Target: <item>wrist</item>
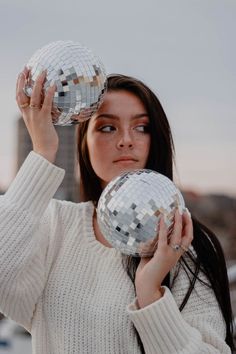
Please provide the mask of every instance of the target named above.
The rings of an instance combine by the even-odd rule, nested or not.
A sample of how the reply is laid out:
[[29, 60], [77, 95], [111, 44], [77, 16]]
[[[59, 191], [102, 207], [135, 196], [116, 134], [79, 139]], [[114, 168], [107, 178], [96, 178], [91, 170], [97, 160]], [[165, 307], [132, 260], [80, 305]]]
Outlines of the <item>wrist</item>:
[[162, 288], [160, 288], [153, 294], [142, 296], [137, 294], [137, 299], [138, 305], [140, 309], [145, 307], [157, 301], [163, 297], [164, 293], [164, 289]]
[[35, 149], [34, 148], [34, 152], [40, 155], [51, 163], [53, 164], [55, 162], [56, 158], [56, 152], [45, 152]]

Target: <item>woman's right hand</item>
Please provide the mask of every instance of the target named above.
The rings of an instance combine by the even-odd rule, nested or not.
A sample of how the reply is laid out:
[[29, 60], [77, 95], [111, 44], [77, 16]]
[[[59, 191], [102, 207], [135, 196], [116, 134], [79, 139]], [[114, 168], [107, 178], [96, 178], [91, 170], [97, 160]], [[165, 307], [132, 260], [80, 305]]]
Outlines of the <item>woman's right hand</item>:
[[41, 155], [52, 163], [54, 163], [59, 144], [59, 140], [58, 135], [52, 122], [52, 118], [51, 114], [54, 94], [55, 92], [55, 85], [49, 88], [44, 97], [43, 92], [43, 86], [46, 76], [46, 71], [40, 74], [35, 82], [32, 93], [31, 98], [26, 95], [23, 90], [24, 86], [29, 74], [29, 70], [26, 67], [20, 74], [17, 81], [16, 92], [16, 100], [26, 126], [31, 138], [33, 146], [33, 150]]

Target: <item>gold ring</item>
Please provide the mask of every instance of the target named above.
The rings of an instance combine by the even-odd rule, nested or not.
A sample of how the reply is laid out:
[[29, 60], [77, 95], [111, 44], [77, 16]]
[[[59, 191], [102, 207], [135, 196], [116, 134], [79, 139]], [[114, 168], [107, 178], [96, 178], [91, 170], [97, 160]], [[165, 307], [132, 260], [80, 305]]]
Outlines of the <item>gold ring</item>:
[[186, 252], [188, 251], [188, 247], [186, 247], [182, 245], [180, 245], [180, 248]]
[[29, 106], [29, 103], [27, 102], [23, 104], [20, 104], [19, 107], [21, 108], [25, 108]]
[[36, 104], [30, 104], [30, 106], [29, 104], [30, 108], [34, 108], [41, 109], [39, 108], [41, 107]]

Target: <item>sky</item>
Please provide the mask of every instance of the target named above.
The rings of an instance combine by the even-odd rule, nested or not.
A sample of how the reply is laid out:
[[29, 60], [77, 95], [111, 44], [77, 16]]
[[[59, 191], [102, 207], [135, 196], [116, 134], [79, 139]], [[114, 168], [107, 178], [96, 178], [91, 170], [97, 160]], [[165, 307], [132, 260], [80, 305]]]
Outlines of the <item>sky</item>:
[[167, 114], [173, 133], [176, 150], [176, 162], [175, 181], [182, 188], [195, 190], [197, 192], [236, 195], [236, 66], [236, 48], [235, 44], [236, 22], [236, 0], [223, 0], [147, 0], [143, 1], [131, 0], [110, 0], [90, 1], [70, 0], [63, 2], [52, 0], [39, 2], [26, 0], [10, 1], [0, 0], [0, 42], [1, 46], [0, 85], [1, 108], [0, 123], [0, 186], [7, 188], [16, 173], [16, 121], [19, 113], [15, 100], [15, 83], [18, 74], [36, 50], [53, 41], [60, 40], [73, 40], [91, 48], [102, 60], [108, 73], [120, 73], [130, 75], [142, 80], [157, 94]]

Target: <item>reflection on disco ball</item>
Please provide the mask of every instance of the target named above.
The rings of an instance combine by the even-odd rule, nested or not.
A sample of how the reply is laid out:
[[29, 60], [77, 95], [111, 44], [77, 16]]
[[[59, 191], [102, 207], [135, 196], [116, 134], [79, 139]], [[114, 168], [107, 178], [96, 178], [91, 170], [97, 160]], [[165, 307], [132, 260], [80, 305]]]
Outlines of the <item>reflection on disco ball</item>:
[[179, 207], [182, 212], [185, 208], [185, 204], [182, 195], [171, 180], [161, 174], [151, 170], [144, 169], [124, 173], [112, 180], [106, 187], [102, 193], [98, 203], [97, 213], [98, 223], [102, 233], [106, 239], [113, 247], [118, 249], [125, 254], [135, 256], [152, 256], [157, 248], [158, 234], [157, 230], [161, 215], [164, 215], [165, 223], [170, 233], [173, 226], [175, 210]]
[[26, 66], [31, 69], [30, 74], [24, 89], [26, 95], [30, 97], [32, 93], [32, 89], [36, 79], [43, 70], [47, 70], [47, 76], [44, 85], [44, 91], [45, 93], [53, 82], [56, 86], [56, 90], [53, 102], [52, 117], [54, 125], [70, 125], [77, 124], [82, 121], [89, 119], [93, 113], [97, 110], [105, 92], [106, 80], [106, 75], [104, 67], [101, 61], [87, 48], [78, 43], [70, 41], [58, 41], [49, 44], [38, 50], [31, 58]]

